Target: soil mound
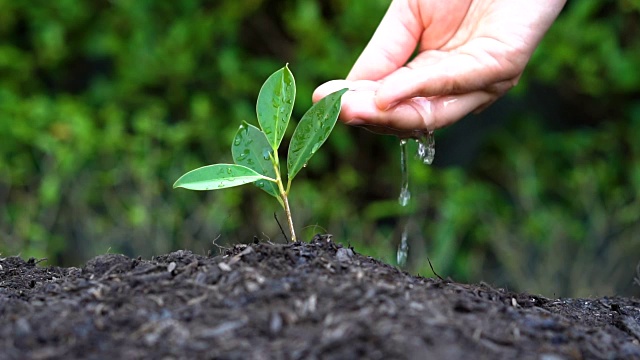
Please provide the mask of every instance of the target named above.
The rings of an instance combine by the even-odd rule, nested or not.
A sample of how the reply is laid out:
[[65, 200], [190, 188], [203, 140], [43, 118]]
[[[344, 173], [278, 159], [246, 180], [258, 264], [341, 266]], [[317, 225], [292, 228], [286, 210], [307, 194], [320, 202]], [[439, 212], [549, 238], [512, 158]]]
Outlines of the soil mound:
[[0, 259], [0, 359], [77, 359], [120, 358], [191, 359], [200, 358], [233, 359], [490, 359], [508, 358], [529, 359], [593, 359], [640, 358], [640, 300], [629, 298], [553, 299], [496, 289], [485, 284], [467, 285], [445, 280], [416, 277], [330, 241], [330, 237], [318, 235], [311, 243], [238, 245], [222, 254], [210, 257], [179, 251], [146, 260], [111, 254], [95, 257], [82, 268], [42, 267], [33, 258], [27, 261], [14, 257]]

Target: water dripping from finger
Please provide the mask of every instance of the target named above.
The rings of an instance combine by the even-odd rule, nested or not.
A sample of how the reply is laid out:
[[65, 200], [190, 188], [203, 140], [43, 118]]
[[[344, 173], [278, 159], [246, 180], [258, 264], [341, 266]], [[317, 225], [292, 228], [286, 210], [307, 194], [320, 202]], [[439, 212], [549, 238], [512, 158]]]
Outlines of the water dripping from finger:
[[411, 195], [409, 189], [409, 181], [408, 164], [408, 160], [407, 139], [400, 139], [400, 156], [401, 178], [401, 187], [400, 194], [398, 200], [400, 205], [404, 207], [408, 205]]
[[[416, 141], [418, 146], [416, 156], [424, 165], [431, 165], [435, 156], [435, 141], [434, 132], [431, 130], [426, 132], [415, 132], [411, 138]], [[401, 178], [401, 185], [400, 194], [398, 200], [400, 205], [405, 207], [409, 204], [411, 197], [409, 186], [408, 155], [408, 138], [400, 138], [400, 156]], [[398, 246], [396, 257], [397, 263], [400, 267], [406, 267], [409, 251], [409, 245], [408, 232], [410, 216], [404, 223], [400, 243]]]
[[417, 156], [423, 163], [427, 165], [431, 165], [435, 157], [435, 139], [433, 131], [429, 131], [425, 133], [421, 133], [417, 139], [418, 145]]

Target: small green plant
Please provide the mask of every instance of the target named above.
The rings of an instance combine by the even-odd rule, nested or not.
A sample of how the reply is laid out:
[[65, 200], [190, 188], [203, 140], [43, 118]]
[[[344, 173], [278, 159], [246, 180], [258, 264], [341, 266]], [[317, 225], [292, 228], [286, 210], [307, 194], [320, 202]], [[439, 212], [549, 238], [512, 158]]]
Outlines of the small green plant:
[[234, 164], [217, 164], [201, 167], [186, 173], [174, 183], [173, 188], [180, 187], [193, 190], [215, 190], [252, 183], [277, 199], [284, 209], [290, 230], [292, 241], [297, 241], [288, 200], [292, 180], [327, 139], [335, 125], [341, 108], [341, 97], [349, 89], [342, 89], [331, 94], [316, 103], [304, 114], [294, 132], [288, 149], [287, 164], [287, 184], [282, 180], [278, 150], [291, 117], [296, 94], [295, 79], [286, 65], [268, 78], [259, 92], [256, 109], [260, 129], [243, 121], [236, 134], [231, 148]]

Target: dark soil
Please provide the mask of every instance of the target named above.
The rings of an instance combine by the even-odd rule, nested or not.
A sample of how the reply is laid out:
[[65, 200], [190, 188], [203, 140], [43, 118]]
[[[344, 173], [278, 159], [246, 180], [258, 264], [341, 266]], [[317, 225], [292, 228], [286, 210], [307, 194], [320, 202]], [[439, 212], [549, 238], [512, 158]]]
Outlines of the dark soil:
[[0, 258], [0, 358], [5, 359], [141, 359], [502, 359], [640, 359], [640, 300], [625, 298], [575, 299], [552, 299], [495, 289], [487, 285], [467, 285], [445, 280], [416, 277], [317, 236], [311, 243], [238, 245], [221, 256], [205, 257], [183, 250], [148, 260], [133, 259], [120, 255], [105, 255], [94, 258], [82, 268], [41, 267], [33, 259], [26, 261], [16, 257]]

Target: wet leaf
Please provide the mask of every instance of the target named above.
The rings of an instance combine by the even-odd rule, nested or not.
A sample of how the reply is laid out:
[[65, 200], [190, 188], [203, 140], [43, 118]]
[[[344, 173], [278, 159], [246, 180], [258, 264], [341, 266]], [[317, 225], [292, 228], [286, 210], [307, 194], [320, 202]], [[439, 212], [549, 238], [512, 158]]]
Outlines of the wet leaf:
[[[269, 156], [272, 150], [268, 141], [264, 133], [256, 127], [243, 121], [236, 134], [231, 148], [234, 161], [237, 165], [242, 165], [254, 170], [258, 173], [274, 179], [276, 178], [276, 173]], [[258, 187], [275, 197], [279, 198], [278, 188], [276, 183], [267, 180], [261, 179], [253, 183]]]
[[266, 136], [270, 145], [273, 150], [277, 150], [284, 135], [290, 119], [295, 99], [296, 90], [294, 78], [287, 65], [271, 75], [264, 83], [259, 93], [256, 108], [258, 121], [262, 130]]
[[268, 178], [245, 166], [234, 164], [216, 164], [198, 168], [188, 172], [181, 176], [173, 185], [174, 188], [180, 187], [192, 190], [213, 190], [232, 187], [254, 182], [259, 180]]
[[303, 116], [294, 132], [289, 148], [287, 160], [288, 170], [288, 180], [291, 181], [327, 139], [336, 123], [341, 107], [341, 97], [349, 89], [342, 89], [331, 94], [322, 99], [312, 106]]

